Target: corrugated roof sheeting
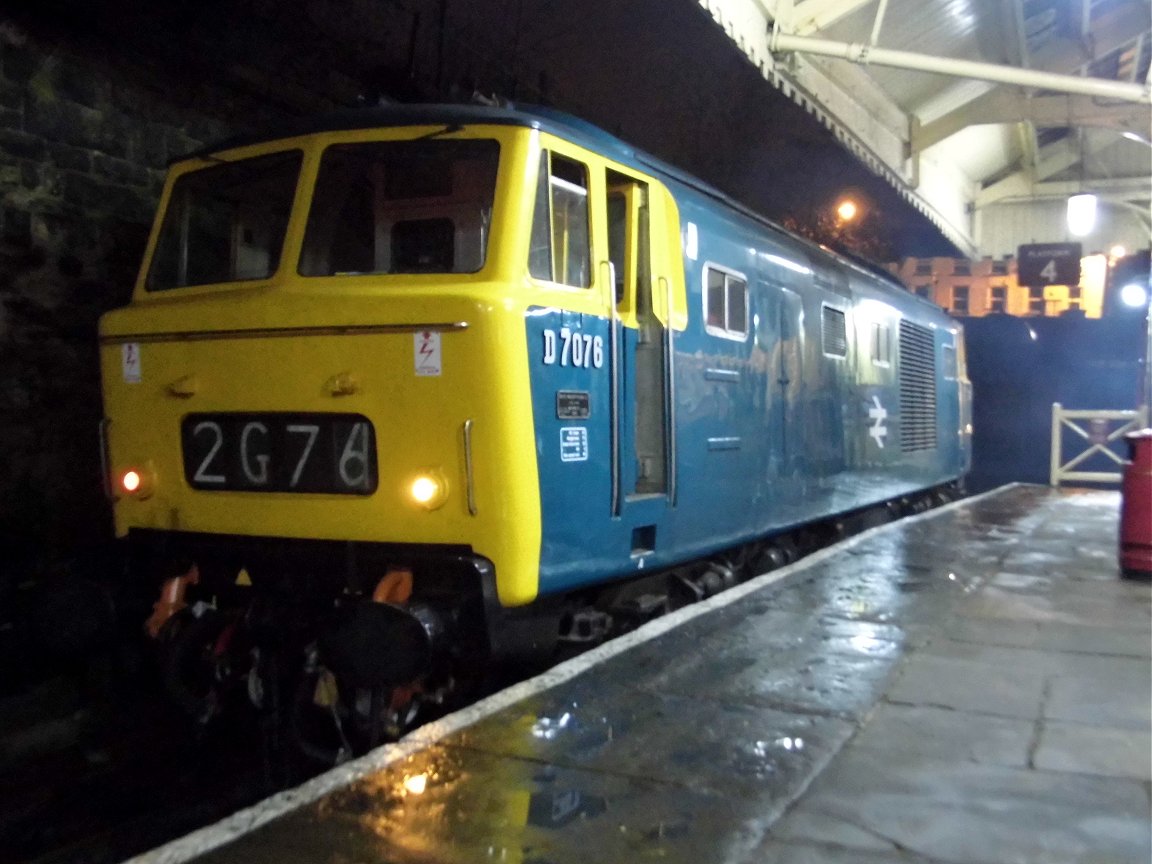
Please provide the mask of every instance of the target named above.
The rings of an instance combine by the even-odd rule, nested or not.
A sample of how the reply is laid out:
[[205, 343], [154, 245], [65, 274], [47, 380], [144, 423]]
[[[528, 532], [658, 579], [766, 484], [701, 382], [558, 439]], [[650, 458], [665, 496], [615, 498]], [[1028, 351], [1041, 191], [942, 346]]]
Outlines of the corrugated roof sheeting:
[[[949, 57], [995, 63], [1004, 62], [1003, 53], [995, 39], [991, 44], [977, 11], [977, 0], [888, 0], [877, 45], [941, 57]], [[867, 71], [902, 108], [912, 111], [952, 86], [956, 82], [947, 76], [929, 75], [872, 65]], [[819, 33], [820, 37], [849, 42], [869, 41], [874, 25], [878, 4], [871, 2]]]

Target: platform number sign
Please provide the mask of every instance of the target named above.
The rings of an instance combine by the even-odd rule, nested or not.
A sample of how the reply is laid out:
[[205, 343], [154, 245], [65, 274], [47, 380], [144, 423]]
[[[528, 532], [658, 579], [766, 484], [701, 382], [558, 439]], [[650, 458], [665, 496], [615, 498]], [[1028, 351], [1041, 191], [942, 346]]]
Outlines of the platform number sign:
[[1056, 285], [1078, 286], [1081, 278], [1081, 243], [1049, 243], [1041, 244], [1022, 245], [1018, 249], [1018, 284], [1027, 287], [1046, 287]]

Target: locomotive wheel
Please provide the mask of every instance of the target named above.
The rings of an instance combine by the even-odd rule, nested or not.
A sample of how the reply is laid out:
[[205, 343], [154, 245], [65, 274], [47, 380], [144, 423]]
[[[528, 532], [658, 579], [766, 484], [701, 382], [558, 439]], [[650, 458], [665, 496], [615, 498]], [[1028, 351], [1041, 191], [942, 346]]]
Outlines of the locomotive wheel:
[[303, 674], [291, 707], [290, 728], [292, 736], [301, 752], [311, 759], [326, 765], [336, 765], [387, 742], [396, 740], [413, 727], [420, 714], [421, 701], [417, 687], [378, 688], [374, 690], [344, 687], [330, 671], [321, 665]]
[[306, 670], [300, 681], [289, 709], [289, 731], [294, 744], [307, 758], [324, 765], [337, 765], [352, 757], [352, 746], [345, 732], [347, 721], [347, 710], [340, 695], [334, 676], [324, 667]]
[[175, 704], [199, 725], [206, 725], [219, 714], [223, 706], [226, 690], [234, 677], [228, 646], [236, 626], [224, 615], [214, 610], [208, 610], [197, 616], [185, 611], [173, 617], [165, 626], [160, 636], [160, 665], [163, 687]]

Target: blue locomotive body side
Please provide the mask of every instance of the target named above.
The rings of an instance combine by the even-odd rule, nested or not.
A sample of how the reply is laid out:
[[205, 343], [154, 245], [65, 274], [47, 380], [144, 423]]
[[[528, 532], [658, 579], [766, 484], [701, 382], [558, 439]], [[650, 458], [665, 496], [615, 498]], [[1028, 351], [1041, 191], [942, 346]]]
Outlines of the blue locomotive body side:
[[[613, 371], [607, 358], [616, 326], [623, 367], [637, 347], [638, 332], [604, 317], [540, 308], [528, 312], [527, 333], [541, 495], [542, 532], [540, 594], [549, 594], [672, 566], [819, 520], [955, 481], [966, 472], [969, 461], [960, 327], [940, 309], [900, 289], [895, 283], [759, 221], [706, 191], [664, 176], [679, 208], [688, 309], [687, 328], [673, 333], [668, 419], [672, 481], [661, 492], [629, 495], [640, 469], [627, 444], [638, 434], [631, 398], [622, 399], [616, 441], [611, 428]], [[747, 307], [742, 335], [708, 324], [708, 273], [722, 273], [746, 287]], [[619, 453], [619, 502], [612, 504], [613, 449]], [[571, 345], [604, 345], [603, 356], [584, 348], [574, 359]], [[628, 395], [627, 375], [617, 385]]]

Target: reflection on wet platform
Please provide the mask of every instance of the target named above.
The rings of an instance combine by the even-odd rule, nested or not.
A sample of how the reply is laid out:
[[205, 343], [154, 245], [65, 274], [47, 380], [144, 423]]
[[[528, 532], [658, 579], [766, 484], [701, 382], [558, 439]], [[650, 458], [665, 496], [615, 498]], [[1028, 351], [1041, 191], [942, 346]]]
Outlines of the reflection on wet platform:
[[365, 775], [222, 846], [205, 834], [202, 864], [241, 862], [510, 862], [532, 864], [575, 862], [982, 862], [1147, 862], [1152, 848], [1148, 818], [1150, 586], [1118, 579], [1115, 560], [1117, 496], [1111, 493], [1070, 493], [1018, 486], [877, 530], [791, 567], [783, 579], [753, 587], [729, 604], [702, 612], [655, 636], [575, 661], [538, 687], [521, 685], [518, 698], [487, 700], [466, 717], [446, 718], [367, 758]]

